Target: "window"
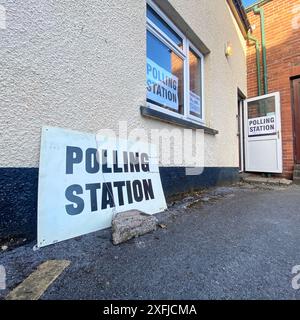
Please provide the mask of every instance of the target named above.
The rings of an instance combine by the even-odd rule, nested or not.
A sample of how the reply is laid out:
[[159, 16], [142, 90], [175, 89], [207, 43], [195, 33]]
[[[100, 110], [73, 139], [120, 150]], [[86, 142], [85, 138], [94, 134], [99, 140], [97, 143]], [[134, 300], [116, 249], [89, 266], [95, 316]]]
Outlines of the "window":
[[149, 0], [147, 6], [147, 67], [146, 71], [147, 75], [147, 103], [150, 108], [156, 109], [177, 117], [199, 122], [204, 122], [203, 101], [203, 56], [158, 8]]

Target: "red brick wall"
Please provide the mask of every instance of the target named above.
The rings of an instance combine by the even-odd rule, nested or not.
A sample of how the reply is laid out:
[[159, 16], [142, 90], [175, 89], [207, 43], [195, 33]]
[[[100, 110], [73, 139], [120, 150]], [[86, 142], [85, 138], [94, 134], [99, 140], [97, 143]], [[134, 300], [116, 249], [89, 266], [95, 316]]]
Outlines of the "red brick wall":
[[[285, 177], [291, 178], [294, 166], [293, 135], [293, 119], [291, 93], [291, 77], [300, 76], [300, 0], [273, 0], [261, 6], [265, 12], [266, 45], [267, 53], [268, 79], [269, 89], [269, 93], [279, 91], [281, 95], [282, 138], [283, 144], [283, 164]], [[252, 97], [257, 95], [257, 79], [255, 46], [249, 43], [247, 57], [248, 79], [248, 97]], [[260, 16], [251, 12], [247, 14], [251, 25], [256, 27], [252, 34], [261, 41]], [[261, 82], [263, 87], [263, 79], [261, 73]]]

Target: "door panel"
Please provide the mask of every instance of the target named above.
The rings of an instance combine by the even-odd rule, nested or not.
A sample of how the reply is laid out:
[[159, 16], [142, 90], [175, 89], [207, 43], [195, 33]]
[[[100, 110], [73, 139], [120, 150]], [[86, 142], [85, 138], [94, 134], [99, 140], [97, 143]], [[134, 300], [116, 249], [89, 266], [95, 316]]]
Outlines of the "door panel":
[[282, 173], [282, 153], [281, 130], [280, 103], [280, 97], [279, 92], [253, 98], [245, 101], [244, 116], [245, 140], [245, 170], [249, 172]]
[[293, 98], [294, 106], [293, 104], [294, 110], [294, 120], [295, 140], [295, 155], [296, 163], [300, 165], [300, 79], [297, 79], [293, 80]]
[[248, 163], [251, 165], [248, 171], [252, 169], [254, 172], [256, 167], [256, 170], [262, 172], [277, 172], [278, 168], [277, 149], [277, 144], [276, 140], [264, 139], [257, 140], [250, 140], [248, 146]]

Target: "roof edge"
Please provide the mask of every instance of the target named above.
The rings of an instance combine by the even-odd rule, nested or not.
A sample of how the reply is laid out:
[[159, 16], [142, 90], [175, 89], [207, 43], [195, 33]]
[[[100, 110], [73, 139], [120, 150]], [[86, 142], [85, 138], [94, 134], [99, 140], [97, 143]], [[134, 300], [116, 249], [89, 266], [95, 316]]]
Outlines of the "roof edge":
[[244, 37], [245, 37], [246, 39], [248, 30], [251, 28], [250, 23], [247, 16], [246, 12], [241, 0], [227, 0], [227, 2], [239, 26], [241, 30]]

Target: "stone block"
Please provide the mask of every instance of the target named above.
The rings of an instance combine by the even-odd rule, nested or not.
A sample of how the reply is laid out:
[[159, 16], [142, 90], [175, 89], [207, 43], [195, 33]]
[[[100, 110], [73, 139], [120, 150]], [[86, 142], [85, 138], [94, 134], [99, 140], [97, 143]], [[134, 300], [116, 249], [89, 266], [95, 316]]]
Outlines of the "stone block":
[[117, 245], [118, 244], [125, 242], [134, 237], [137, 237], [156, 230], [158, 220], [153, 215], [149, 215], [137, 210], [132, 210], [128, 211], [119, 213], [113, 218], [112, 223], [112, 236], [113, 244]]

